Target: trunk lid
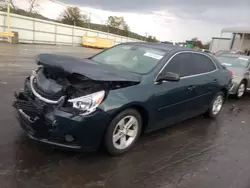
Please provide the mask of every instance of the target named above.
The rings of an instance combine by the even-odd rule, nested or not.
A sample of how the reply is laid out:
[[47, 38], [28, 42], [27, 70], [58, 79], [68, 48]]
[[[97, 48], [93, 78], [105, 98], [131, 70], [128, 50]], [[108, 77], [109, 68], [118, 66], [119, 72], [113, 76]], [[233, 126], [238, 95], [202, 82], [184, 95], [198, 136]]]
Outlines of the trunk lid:
[[244, 68], [229, 67], [228, 67], [226, 68], [231, 71], [236, 75], [239, 76], [244, 76], [244, 75], [246, 71]]
[[52, 69], [55, 71], [63, 71], [64, 73], [73, 74], [79, 74], [88, 78], [92, 80], [99, 81], [121, 81], [140, 82], [141, 80], [141, 75], [137, 74], [124, 70], [117, 69], [110, 66], [109, 65], [99, 64], [89, 59], [79, 59], [72, 57], [60, 55], [50, 54], [41, 54], [37, 56], [37, 60], [36, 60], [38, 65], [42, 65], [45, 69], [48, 68]]

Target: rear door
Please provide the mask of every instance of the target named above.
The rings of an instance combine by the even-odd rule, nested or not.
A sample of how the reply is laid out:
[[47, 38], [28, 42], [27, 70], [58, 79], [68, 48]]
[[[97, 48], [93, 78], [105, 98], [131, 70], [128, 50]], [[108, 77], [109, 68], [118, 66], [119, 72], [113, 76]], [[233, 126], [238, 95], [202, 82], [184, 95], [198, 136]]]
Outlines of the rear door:
[[250, 88], [250, 62], [249, 60], [249, 65], [246, 72], [247, 84], [248, 82], [247, 89], [249, 92]]
[[188, 108], [192, 109], [190, 116], [193, 116], [202, 113], [207, 110], [207, 109], [216, 93], [218, 92], [219, 86], [219, 81], [217, 78], [219, 73], [216, 65], [211, 58], [207, 55], [202, 53], [196, 52], [191, 52], [189, 57], [188, 64], [189, 68], [192, 72], [193, 73], [189, 76], [185, 76], [181, 79], [186, 79], [190, 82], [192, 82], [195, 87], [193, 89], [193, 95], [194, 97], [190, 103], [191, 106]]

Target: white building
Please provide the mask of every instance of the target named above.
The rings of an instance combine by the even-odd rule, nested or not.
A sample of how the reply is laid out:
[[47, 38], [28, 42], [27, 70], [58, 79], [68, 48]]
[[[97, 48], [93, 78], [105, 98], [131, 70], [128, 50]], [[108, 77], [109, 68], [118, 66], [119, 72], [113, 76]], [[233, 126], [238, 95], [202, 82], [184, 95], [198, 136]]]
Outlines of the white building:
[[248, 53], [249, 56], [250, 52], [250, 28], [244, 28], [234, 27], [232, 28], [226, 28], [222, 29], [222, 36], [225, 33], [232, 33], [232, 36], [229, 47], [229, 50], [240, 50]]

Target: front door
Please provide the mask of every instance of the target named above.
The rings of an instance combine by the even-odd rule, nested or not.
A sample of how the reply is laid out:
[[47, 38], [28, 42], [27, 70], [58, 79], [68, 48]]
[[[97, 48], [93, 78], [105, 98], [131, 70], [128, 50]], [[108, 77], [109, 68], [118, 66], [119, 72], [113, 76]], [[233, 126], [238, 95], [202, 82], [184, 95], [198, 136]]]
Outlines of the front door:
[[193, 90], [194, 86], [189, 84], [187, 80], [181, 80], [177, 82], [168, 82], [162, 83], [158, 85], [155, 85], [154, 91], [154, 96], [152, 100], [156, 108], [155, 118], [157, 123], [154, 125], [153, 129], [156, 129], [161, 128], [174, 123], [177, 122], [181, 121], [187, 118], [190, 110], [190, 99], [195, 98]]
[[[154, 95], [152, 99], [152, 103], [154, 104], [155, 108], [155, 120], [157, 123], [153, 125], [152, 129], [157, 129], [183, 120], [187, 118], [192, 110], [191, 100], [196, 97], [194, 91], [196, 86], [194, 82], [190, 82], [190, 80], [181, 78], [178, 82], [174, 82], [166, 81], [168, 82], [159, 83], [154, 85]], [[181, 77], [189, 74], [185, 71], [185, 66], [187, 59], [189, 55], [188, 53], [176, 53], [166, 65], [162, 72], [171, 72], [179, 74]]]

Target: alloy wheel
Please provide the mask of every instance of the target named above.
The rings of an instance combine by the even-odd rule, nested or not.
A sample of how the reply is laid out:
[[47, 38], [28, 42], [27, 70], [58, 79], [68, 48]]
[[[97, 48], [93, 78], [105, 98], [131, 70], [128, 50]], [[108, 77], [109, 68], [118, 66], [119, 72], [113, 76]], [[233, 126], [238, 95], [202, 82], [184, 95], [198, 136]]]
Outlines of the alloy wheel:
[[245, 91], [245, 84], [243, 83], [241, 83], [238, 89], [237, 93], [237, 97], [239, 97], [239, 98], [243, 96]]
[[113, 136], [112, 140], [113, 144], [116, 149], [123, 150], [129, 147], [135, 140], [138, 133], [139, 127], [137, 118], [133, 116], [125, 116], [119, 121], [115, 127], [113, 132]]
[[219, 113], [221, 110], [223, 105], [224, 99], [225, 98], [221, 95], [218, 95], [214, 101], [212, 109], [212, 113], [215, 115], [219, 114]]

